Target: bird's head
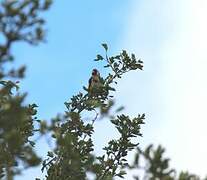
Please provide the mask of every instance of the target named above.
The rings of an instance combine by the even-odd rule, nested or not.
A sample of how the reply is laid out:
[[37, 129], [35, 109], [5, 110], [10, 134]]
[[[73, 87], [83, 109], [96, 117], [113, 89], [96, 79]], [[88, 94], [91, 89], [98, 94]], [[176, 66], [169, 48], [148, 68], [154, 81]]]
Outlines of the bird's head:
[[93, 69], [92, 72], [93, 77], [94, 76], [99, 75], [99, 71], [97, 69]]

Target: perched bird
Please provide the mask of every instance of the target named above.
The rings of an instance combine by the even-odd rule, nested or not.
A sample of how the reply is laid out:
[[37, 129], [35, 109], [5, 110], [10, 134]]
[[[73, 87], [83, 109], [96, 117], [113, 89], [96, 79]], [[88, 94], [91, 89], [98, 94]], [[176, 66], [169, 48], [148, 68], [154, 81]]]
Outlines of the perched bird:
[[98, 70], [97, 69], [93, 69], [92, 72], [92, 74], [89, 80], [88, 91], [90, 91], [91, 92], [95, 87], [95, 89], [99, 87], [100, 83], [100, 74]]

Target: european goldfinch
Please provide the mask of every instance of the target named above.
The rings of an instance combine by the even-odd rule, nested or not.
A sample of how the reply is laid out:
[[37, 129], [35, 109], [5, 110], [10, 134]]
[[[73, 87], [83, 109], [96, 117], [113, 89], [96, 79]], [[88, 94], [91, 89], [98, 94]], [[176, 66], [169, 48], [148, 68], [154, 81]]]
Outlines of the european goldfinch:
[[90, 91], [95, 88], [98, 88], [100, 84], [100, 74], [98, 70], [97, 69], [93, 69], [91, 77], [89, 80], [88, 90]]

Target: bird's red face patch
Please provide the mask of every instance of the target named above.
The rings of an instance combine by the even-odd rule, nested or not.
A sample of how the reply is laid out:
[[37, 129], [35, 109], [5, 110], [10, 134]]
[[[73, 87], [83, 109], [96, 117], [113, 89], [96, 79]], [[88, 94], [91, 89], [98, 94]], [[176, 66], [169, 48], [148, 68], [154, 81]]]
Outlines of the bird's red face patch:
[[92, 74], [93, 75], [97, 75], [98, 74], [98, 70], [97, 69], [93, 69]]

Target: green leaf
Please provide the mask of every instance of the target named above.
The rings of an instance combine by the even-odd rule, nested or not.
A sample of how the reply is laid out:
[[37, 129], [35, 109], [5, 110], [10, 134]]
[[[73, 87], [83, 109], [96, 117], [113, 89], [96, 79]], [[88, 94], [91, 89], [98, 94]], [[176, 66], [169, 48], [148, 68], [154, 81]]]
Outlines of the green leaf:
[[125, 171], [121, 170], [117, 175], [118, 177], [123, 178], [125, 177], [123, 176], [127, 173]]
[[107, 52], [108, 48], [108, 47], [106, 43], [103, 43], [102, 45]]
[[139, 154], [138, 152], [135, 156], [134, 161], [134, 165], [138, 165], [139, 163]]
[[124, 108], [124, 106], [119, 107], [116, 111], [116, 113], [117, 113], [123, 110]]
[[87, 89], [84, 85], [83, 88], [85, 91], [88, 91], [88, 87]]
[[29, 141], [30, 145], [34, 147], [35, 146], [35, 142], [31, 141]]
[[49, 151], [47, 154], [47, 156], [51, 157], [52, 159], [54, 156], [53, 152]]
[[110, 65], [108, 64], [103, 67], [106, 68], [110, 67]]
[[95, 60], [95, 61], [99, 61], [105, 59], [99, 54], [98, 54], [96, 59]]

